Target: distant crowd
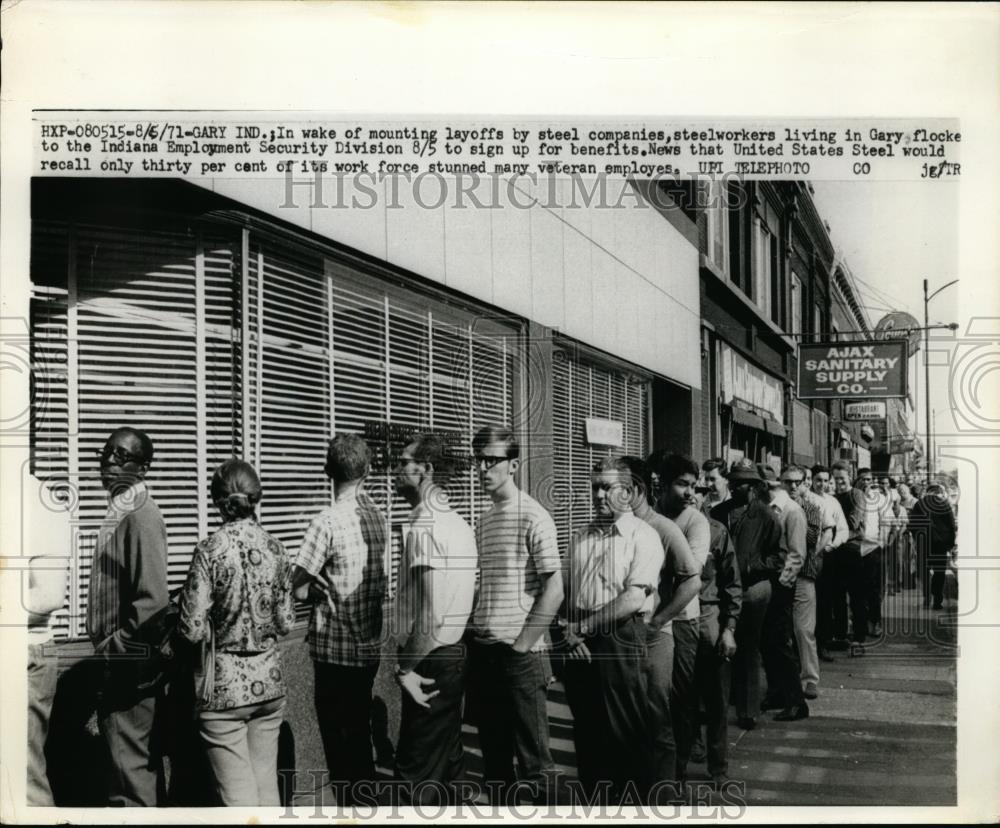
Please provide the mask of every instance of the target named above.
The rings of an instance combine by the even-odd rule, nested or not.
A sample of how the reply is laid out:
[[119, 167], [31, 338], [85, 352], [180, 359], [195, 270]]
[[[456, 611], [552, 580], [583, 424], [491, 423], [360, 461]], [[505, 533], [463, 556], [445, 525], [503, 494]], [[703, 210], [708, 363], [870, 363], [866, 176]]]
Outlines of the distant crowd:
[[[434, 434], [414, 434], [393, 468], [395, 490], [412, 507], [404, 528], [391, 618], [386, 619], [388, 519], [365, 490], [372, 454], [360, 435], [338, 434], [328, 444], [324, 466], [333, 488], [333, 504], [313, 518], [293, 559], [256, 519], [264, 488], [253, 466], [235, 457], [215, 470], [210, 491], [223, 525], [197, 545], [183, 589], [172, 600], [167, 588], [167, 527], [145, 478], [154, 458], [152, 438], [129, 426], [112, 431], [98, 459], [108, 502], [90, 570], [87, 629], [95, 650], [99, 729], [109, 750], [109, 805], [171, 805], [154, 728], [162, 726], [163, 693], [182, 690], [192, 698], [198, 739], [214, 782], [210, 805], [279, 805], [278, 740], [286, 709], [286, 678], [277, 644], [293, 627], [295, 599], [311, 605], [307, 641], [313, 664], [315, 715], [335, 796], [342, 805], [367, 801], [378, 787], [371, 728], [374, 684], [384, 653], [393, 651], [402, 713], [393, 769], [410, 803], [452, 802], [464, 794], [463, 719], [475, 725], [483, 759], [483, 788], [494, 801], [552, 801], [554, 771], [546, 701], [553, 675], [562, 683], [572, 713], [579, 796], [609, 802], [670, 802], [682, 798], [690, 764], [704, 762], [715, 786], [726, 784], [729, 709], [740, 729], [754, 729], [767, 709], [776, 723], [803, 720], [821, 691], [821, 663], [844, 651], [857, 656], [883, 635], [882, 597], [921, 584], [925, 607], [939, 609], [957, 538], [955, 515], [947, 488], [880, 476], [843, 464], [774, 468], [748, 460], [696, 462], [674, 453], [604, 458], [594, 466], [589, 484], [595, 517], [560, 548], [552, 515], [516, 484], [522, 451], [510, 429], [481, 428], [470, 445], [489, 506], [471, 525], [449, 502], [448, 485], [457, 467], [453, 449]], [[52, 613], [63, 605], [66, 574], [45, 564], [51, 547], [33, 555], [30, 603], [28, 804], [53, 804], [45, 766], [45, 743], [57, 672], [50, 646]], [[39, 545], [65, 543], [42, 529], [31, 535]], [[281, 482], [264, 481], [278, 495]]]

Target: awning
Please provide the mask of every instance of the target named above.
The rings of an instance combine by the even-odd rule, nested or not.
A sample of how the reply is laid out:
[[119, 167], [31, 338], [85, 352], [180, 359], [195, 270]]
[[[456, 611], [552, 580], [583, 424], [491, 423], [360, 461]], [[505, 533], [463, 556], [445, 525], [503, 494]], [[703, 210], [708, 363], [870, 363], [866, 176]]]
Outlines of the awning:
[[766, 419], [764, 422], [766, 431], [771, 434], [783, 437], [787, 437], [787, 427], [780, 423], [774, 420]]
[[736, 406], [731, 406], [733, 421], [737, 424], [754, 428], [765, 432], [766, 428], [764, 418]]

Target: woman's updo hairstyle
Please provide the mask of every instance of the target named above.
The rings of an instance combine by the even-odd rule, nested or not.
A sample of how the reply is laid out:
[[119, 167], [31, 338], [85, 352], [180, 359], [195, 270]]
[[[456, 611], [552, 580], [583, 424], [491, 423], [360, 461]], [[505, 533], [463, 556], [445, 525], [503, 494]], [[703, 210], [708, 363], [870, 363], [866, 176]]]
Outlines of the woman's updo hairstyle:
[[220, 465], [215, 472], [211, 484], [211, 497], [226, 522], [254, 516], [256, 505], [260, 502], [262, 491], [260, 480], [252, 465], [234, 457]]

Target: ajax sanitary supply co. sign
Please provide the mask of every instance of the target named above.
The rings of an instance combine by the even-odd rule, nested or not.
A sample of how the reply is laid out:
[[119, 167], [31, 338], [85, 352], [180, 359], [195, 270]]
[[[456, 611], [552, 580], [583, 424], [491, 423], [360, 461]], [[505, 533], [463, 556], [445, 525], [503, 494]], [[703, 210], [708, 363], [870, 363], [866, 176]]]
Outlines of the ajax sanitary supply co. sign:
[[863, 398], [899, 398], [907, 395], [907, 344], [905, 340], [869, 341], [803, 344], [799, 346], [798, 373], [798, 399]]

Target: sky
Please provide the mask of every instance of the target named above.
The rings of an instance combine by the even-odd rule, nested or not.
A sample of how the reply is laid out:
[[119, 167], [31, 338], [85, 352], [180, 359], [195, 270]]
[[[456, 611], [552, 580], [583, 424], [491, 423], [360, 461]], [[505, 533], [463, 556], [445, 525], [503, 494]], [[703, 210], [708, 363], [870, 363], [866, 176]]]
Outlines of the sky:
[[[821, 216], [829, 222], [831, 240], [853, 274], [863, 304], [873, 325], [890, 310], [908, 311], [923, 324], [923, 278], [929, 279], [929, 293], [962, 275], [959, 271], [959, 240], [958, 185], [948, 181], [818, 182], [813, 182], [815, 203]], [[959, 290], [970, 288], [969, 278], [946, 289], [929, 301], [930, 324], [958, 322]], [[936, 382], [934, 372], [931, 376], [933, 423], [939, 432], [953, 428], [948, 382]], [[922, 353], [915, 355], [919, 371], [916, 384], [917, 427], [922, 438], [925, 434]]]

